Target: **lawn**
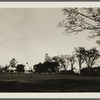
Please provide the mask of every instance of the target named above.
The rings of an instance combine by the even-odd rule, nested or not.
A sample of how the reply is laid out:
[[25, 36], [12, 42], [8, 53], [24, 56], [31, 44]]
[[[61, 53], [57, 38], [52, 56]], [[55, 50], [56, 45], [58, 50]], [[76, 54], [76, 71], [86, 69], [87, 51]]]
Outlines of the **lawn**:
[[18, 74], [4, 73], [0, 73], [0, 92], [100, 92], [100, 76], [88, 77], [90, 76], [82, 76], [66, 75], [50, 74]]

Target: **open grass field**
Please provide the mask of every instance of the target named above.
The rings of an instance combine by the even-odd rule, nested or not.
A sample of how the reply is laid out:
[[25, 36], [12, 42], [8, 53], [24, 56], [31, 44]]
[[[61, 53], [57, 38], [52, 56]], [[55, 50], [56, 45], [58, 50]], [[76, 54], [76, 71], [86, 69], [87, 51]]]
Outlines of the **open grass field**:
[[0, 73], [0, 92], [100, 92], [100, 76], [96, 77], [98, 76], [95, 77], [81, 76], [65, 75], [51, 74], [22, 74]]

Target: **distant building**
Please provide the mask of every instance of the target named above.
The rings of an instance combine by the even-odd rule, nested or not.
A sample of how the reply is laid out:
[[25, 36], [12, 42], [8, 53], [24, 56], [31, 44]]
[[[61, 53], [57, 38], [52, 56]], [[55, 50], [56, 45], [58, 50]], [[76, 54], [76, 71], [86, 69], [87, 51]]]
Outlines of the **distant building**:
[[16, 71], [16, 66], [12, 67], [10, 65], [7, 69], [7, 72], [10, 72], [15, 73]]
[[30, 66], [29, 65], [27, 61], [24, 68], [25, 69], [25, 73], [32, 73], [33, 71], [32, 67]]

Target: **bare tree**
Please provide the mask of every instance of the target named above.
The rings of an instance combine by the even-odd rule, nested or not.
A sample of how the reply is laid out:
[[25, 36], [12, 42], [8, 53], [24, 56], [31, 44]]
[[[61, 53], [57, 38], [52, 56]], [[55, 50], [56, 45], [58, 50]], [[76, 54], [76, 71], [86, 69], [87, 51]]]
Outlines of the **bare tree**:
[[67, 59], [67, 55], [61, 55], [59, 62], [60, 62], [62, 67], [66, 70], [67, 70], [66, 67], [67, 67], [66, 64]]
[[85, 53], [85, 59], [84, 59], [88, 68], [90, 68], [91, 66], [91, 69], [94, 64], [95, 64], [97, 60], [100, 56], [99, 51], [95, 48], [91, 48], [93, 49], [86, 50]]
[[70, 62], [71, 66], [71, 70], [73, 71], [75, 62], [76, 62], [75, 55], [69, 56], [71, 55], [67, 56], [67, 60]]
[[80, 71], [85, 58], [85, 48], [83, 47], [78, 47], [80, 48], [75, 48], [76, 56], [78, 60], [79, 66]]
[[[59, 27], [61, 27], [65, 29], [65, 32], [63, 33], [68, 34], [73, 33], [77, 34], [78, 33], [86, 30], [90, 30], [90, 33], [93, 34], [89, 36], [93, 38], [96, 37], [100, 37], [100, 8], [65, 8], [61, 10], [65, 13], [63, 14], [66, 15], [66, 19], [59, 23], [58, 26]], [[100, 43], [100, 40], [95, 41], [98, 43]]]

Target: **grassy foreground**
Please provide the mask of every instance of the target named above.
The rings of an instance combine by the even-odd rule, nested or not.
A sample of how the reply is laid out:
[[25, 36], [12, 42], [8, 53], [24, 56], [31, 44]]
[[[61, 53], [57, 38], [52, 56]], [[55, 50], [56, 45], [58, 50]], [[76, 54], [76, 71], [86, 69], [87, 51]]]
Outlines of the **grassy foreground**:
[[64, 75], [50, 74], [22, 74], [0, 73], [0, 92], [100, 92], [100, 76], [96, 77], [98, 76], [94, 77], [82, 76]]

